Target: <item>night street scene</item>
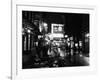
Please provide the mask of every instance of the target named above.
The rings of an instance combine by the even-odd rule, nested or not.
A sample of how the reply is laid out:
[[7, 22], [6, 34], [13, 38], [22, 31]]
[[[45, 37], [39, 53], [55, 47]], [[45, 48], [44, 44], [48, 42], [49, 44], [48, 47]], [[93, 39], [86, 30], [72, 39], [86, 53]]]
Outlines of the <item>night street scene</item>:
[[22, 69], [46, 68], [67, 67], [78, 67], [89, 66], [89, 45], [90, 42], [89, 41], [90, 38], [89, 33], [89, 14], [83, 13], [69, 13], [53, 12], [37, 11], [22, 11]]

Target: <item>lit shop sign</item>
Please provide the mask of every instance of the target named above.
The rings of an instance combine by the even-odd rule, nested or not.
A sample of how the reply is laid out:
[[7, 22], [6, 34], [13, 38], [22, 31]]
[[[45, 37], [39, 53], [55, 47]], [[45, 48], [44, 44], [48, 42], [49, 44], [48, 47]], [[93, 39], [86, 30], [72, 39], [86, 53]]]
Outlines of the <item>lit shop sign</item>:
[[64, 35], [60, 33], [56, 34], [54, 33], [49, 35], [50, 39], [57, 38], [63, 38], [64, 36]]
[[51, 24], [51, 33], [63, 33], [64, 29], [64, 24]]
[[57, 38], [55, 37], [59, 38], [57, 37], [61, 38], [65, 36], [63, 34], [64, 30], [64, 25], [62, 24], [51, 24], [51, 34], [52, 38]]

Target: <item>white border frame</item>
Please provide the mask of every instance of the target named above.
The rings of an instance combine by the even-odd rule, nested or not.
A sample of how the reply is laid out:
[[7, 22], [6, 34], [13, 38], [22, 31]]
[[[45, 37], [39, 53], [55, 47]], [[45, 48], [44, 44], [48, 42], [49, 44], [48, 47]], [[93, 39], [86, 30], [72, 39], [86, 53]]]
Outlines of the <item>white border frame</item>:
[[[93, 53], [97, 53], [95, 49], [96, 47], [97, 38], [96, 37], [96, 28], [93, 26], [97, 25], [95, 24], [96, 18], [95, 20], [96, 16], [96, 9], [95, 7], [87, 6], [81, 6], [71, 5], [55, 4], [48, 4], [42, 3], [41, 5], [37, 5], [40, 3], [27, 3], [18, 1], [18, 2], [14, 0], [12, 3], [12, 67], [11, 72], [12, 80], [17, 80], [21, 79], [22, 80], [26, 80], [30, 78], [35, 78], [50, 77], [61, 76], [78, 75], [84, 75], [96, 73], [97, 69], [97, 63], [96, 65], [97, 59], [96, 61], [97, 56], [98, 55]], [[69, 12], [76, 13], [89, 13], [90, 15], [90, 48], [91, 46], [90, 51], [90, 66], [80, 67], [73, 67], [59, 68], [55, 68], [39, 69], [30, 69], [22, 70], [21, 67], [22, 63], [21, 65], [22, 58], [21, 60], [21, 53], [22, 55], [21, 50], [22, 50], [21, 43], [22, 39], [21, 41], [21, 36], [22, 20], [22, 16], [21, 14], [22, 10], [41, 11], [58, 12], [64, 12], [69, 13], [67, 12], [71, 13]]]

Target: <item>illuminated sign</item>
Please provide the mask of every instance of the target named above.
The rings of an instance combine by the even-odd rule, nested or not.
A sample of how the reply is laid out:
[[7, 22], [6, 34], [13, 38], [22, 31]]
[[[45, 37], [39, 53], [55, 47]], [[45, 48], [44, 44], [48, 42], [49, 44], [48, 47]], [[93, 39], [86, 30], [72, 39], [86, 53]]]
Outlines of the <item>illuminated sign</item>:
[[52, 24], [51, 27], [51, 33], [63, 33], [64, 31], [64, 24]]

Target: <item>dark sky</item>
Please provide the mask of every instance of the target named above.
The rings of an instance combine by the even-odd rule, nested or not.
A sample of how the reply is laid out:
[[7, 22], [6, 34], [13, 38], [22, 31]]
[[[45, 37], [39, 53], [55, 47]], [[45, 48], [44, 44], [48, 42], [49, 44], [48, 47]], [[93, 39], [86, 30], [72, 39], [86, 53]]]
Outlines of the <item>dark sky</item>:
[[79, 36], [79, 38], [82, 34], [83, 33], [89, 32], [89, 15], [87, 14], [66, 14], [66, 21], [65, 25], [66, 23], [65, 28], [66, 32], [70, 33], [68, 34], [74, 34], [72, 35]]

